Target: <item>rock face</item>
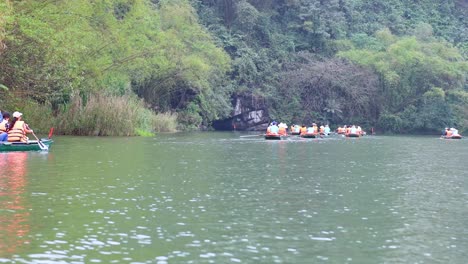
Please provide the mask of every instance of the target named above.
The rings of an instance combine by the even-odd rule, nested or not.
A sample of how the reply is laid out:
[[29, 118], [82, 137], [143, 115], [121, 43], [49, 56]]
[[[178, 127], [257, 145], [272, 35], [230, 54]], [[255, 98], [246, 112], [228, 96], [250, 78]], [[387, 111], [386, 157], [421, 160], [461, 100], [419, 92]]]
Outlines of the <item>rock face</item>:
[[267, 127], [270, 120], [268, 113], [263, 103], [258, 103], [258, 101], [251, 98], [237, 97], [235, 100], [235, 107], [231, 118], [215, 121], [213, 124], [214, 129], [219, 130], [234, 130], [247, 131], [266, 130]]

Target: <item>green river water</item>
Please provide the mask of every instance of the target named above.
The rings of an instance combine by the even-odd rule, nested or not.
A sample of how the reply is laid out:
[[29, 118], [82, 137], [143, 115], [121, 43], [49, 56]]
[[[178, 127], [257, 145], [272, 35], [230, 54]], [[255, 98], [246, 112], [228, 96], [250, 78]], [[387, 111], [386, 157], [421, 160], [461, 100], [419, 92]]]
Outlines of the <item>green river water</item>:
[[260, 137], [237, 133], [206, 132], [186, 134], [161, 134], [153, 138], [139, 138], [56, 137], [49, 153], [33, 152], [0, 153], [0, 263], [344, 263], [466, 263], [468, 258], [468, 140], [442, 140], [436, 137], [394, 136], [369, 136], [357, 139], [334, 137], [323, 139], [290, 138], [282, 141], [267, 141]]

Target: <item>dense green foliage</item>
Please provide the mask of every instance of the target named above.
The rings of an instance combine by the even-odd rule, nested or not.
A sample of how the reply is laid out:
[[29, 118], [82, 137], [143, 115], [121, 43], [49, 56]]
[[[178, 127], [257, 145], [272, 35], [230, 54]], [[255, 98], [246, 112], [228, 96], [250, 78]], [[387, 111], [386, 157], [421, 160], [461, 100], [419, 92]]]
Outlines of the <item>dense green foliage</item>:
[[406, 37], [398, 38], [394, 36], [387, 30], [376, 32], [376, 37], [371, 37], [370, 41], [381, 48], [352, 48], [337, 54], [357, 63], [373, 69], [380, 76], [379, 92], [383, 99], [379, 103], [381, 115], [379, 121], [380, 127], [396, 132], [412, 130], [437, 130], [444, 126], [463, 125], [465, 117], [462, 112], [455, 110], [459, 102], [445, 95], [455, 92], [468, 95], [463, 89], [466, 82], [466, 74], [468, 70], [468, 65], [459, 52], [448, 43], [434, 39], [430, 34], [420, 34], [416, 37]]
[[272, 1], [248, 0], [235, 1], [231, 0], [194, 0], [203, 22], [218, 39], [233, 59], [233, 71], [230, 77], [235, 87], [234, 97], [260, 97], [264, 100], [271, 117], [285, 121], [307, 123], [313, 121], [330, 122], [334, 125], [356, 123], [379, 128], [386, 131], [405, 132], [439, 131], [446, 126], [455, 126], [467, 129], [467, 107], [465, 99], [467, 94], [467, 53], [468, 5], [463, 1], [437, 1], [433, 0], [411, 1], [392, 0], [388, 1], [355, 0], [345, 1], [294, 0]]
[[[5, 47], [1, 55], [0, 70], [0, 84], [9, 88], [9, 93], [16, 96], [31, 98], [42, 104], [50, 104], [56, 113], [68, 104], [72, 104], [71, 96], [80, 94], [83, 98], [96, 91], [105, 91], [109, 96], [109, 101], [116, 100], [112, 95], [123, 96], [131, 91], [146, 99], [147, 105], [158, 112], [165, 112], [177, 110], [208, 118], [219, 118], [229, 113], [213, 94], [222, 81], [222, 77], [229, 68], [229, 59], [222, 50], [216, 47], [210, 35], [197, 22], [196, 13], [186, 1], [160, 1], [156, 4], [145, 0], [88, 1], [84, 0], [68, 1], [21, 1], [7, 2], [1, 6], [3, 15], [0, 20], [1, 31], [0, 40]], [[78, 132], [74, 129], [62, 128], [59, 123], [59, 131], [66, 133], [73, 133], [96, 134], [90, 129], [84, 128]], [[189, 112], [191, 102], [196, 99], [201, 101], [206, 108], [199, 108], [195, 113]], [[103, 134], [132, 134], [122, 131], [115, 131]], [[185, 124], [192, 126], [200, 126], [201, 122]], [[72, 117], [82, 120], [86, 116]], [[225, 96], [225, 101], [230, 100]]]
[[[355, 123], [395, 132], [424, 132], [439, 131], [446, 126], [456, 126], [461, 130], [468, 130], [468, 86], [467, 81], [468, 33], [468, 4], [460, 0], [437, 1], [433, 0], [408, 1], [334, 0], [133, 0], [63, 1], [31, 0], [11, 1], [0, 2], [0, 109], [32, 111], [37, 108], [60, 133], [99, 135], [134, 135], [174, 129], [174, 118], [178, 123], [178, 128], [188, 130], [209, 127], [212, 121], [229, 117], [236, 99], [252, 101], [251, 109], [265, 109], [272, 118], [288, 122], [307, 123], [312, 121], [329, 122], [333, 125]], [[101, 111], [96, 105], [104, 105], [107, 111]], [[130, 94], [135, 94], [145, 101], [140, 101]], [[126, 108], [121, 104], [128, 101], [130, 106]], [[117, 116], [128, 121], [116, 121]], [[140, 118], [132, 113], [143, 113]]]

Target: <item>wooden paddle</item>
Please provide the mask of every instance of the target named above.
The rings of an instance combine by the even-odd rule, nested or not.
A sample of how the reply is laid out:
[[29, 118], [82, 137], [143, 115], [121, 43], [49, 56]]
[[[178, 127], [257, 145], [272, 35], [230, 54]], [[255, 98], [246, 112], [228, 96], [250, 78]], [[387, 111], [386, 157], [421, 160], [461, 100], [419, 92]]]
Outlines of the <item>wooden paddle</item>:
[[54, 131], [54, 129], [52, 126], [49, 131], [48, 138], [49, 140], [52, 136]]
[[40, 148], [42, 149], [40, 150], [48, 150], [48, 146], [47, 146], [44, 144], [43, 143], [34, 133], [35, 132], [31, 132], [31, 133], [36, 139]]
[[264, 134], [261, 134], [257, 135], [248, 135], [240, 136], [241, 138], [244, 137], [251, 137], [264, 136]]

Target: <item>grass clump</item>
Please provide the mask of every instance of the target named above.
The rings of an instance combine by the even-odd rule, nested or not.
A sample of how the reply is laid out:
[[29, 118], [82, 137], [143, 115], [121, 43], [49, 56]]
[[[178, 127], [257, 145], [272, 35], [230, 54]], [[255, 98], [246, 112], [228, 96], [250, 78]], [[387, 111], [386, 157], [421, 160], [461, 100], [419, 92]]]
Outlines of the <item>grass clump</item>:
[[175, 113], [159, 113], [154, 116], [153, 124], [155, 132], [176, 132], [177, 130], [178, 123], [177, 122], [177, 114]]
[[4, 100], [2, 111], [7, 111], [11, 114], [15, 111], [19, 111], [23, 113], [24, 119], [36, 133], [48, 133], [50, 128], [54, 126], [56, 134], [71, 135], [94, 136], [154, 136], [156, 132], [175, 132], [178, 125], [177, 120], [177, 114], [173, 113], [160, 113], [156, 114], [145, 106], [144, 102], [134, 94], [114, 95], [103, 92], [99, 92], [86, 95], [81, 95], [77, 94], [71, 97], [70, 102], [53, 111], [50, 104], [41, 104], [36, 101], [14, 97], [9, 97], [9, 100]]
[[171, 126], [166, 127], [158, 122], [158, 116], [144, 106], [144, 102], [136, 96], [132, 94], [120, 96], [103, 93], [96, 93], [85, 96], [81, 96], [77, 95], [73, 96], [69, 104], [63, 107], [57, 117], [57, 126], [62, 134], [75, 135], [100, 136], [132, 136], [136, 135], [145, 136], [153, 136], [155, 131], [160, 131], [164, 129], [172, 129], [172, 124], [168, 122], [163, 123]]

